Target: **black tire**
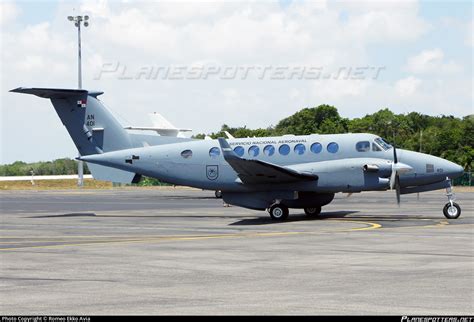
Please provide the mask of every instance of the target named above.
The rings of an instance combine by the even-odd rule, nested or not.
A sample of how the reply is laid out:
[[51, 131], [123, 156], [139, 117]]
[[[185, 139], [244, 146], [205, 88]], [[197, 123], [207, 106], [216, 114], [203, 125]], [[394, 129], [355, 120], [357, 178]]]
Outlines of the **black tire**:
[[460, 206], [456, 203], [453, 202], [452, 207], [450, 202], [449, 204], [449, 202], [444, 206], [443, 211], [444, 216], [448, 219], [457, 219], [461, 214], [461, 210]]
[[312, 207], [304, 208], [304, 211], [307, 216], [311, 217], [318, 216], [321, 212], [321, 206], [315, 206], [317, 207]]
[[269, 211], [270, 217], [274, 220], [282, 221], [288, 218], [289, 213], [289, 209], [285, 205], [279, 204], [277, 204], [270, 207]]
[[216, 190], [215, 193], [215, 197], [219, 199], [222, 198], [222, 191], [218, 190]]

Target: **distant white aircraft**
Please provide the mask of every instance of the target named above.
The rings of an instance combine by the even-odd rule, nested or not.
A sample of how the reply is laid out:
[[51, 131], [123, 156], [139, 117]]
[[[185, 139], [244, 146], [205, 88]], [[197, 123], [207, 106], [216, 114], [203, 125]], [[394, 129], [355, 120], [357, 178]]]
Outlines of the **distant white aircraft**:
[[177, 128], [160, 114], [155, 112], [149, 114], [151, 120], [153, 125], [152, 127], [134, 126], [128, 126], [124, 129], [131, 130], [136, 130], [153, 131], [157, 132], [160, 136], [183, 137], [185, 137], [183, 132], [190, 132], [193, 130], [191, 129]]

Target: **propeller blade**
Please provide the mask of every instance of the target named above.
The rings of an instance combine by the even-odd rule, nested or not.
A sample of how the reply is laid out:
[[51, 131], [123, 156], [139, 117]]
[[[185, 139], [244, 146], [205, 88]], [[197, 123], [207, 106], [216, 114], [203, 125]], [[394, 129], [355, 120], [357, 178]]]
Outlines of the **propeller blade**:
[[396, 191], [397, 205], [400, 206], [400, 184], [399, 177], [397, 174], [395, 181], [396, 181], [395, 185]]
[[390, 178], [390, 189], [393, 190], [395, 186], [396, 183], [397, 171], [394, 164], [392, 162], [392, 170]]
[[395, 146], [393, 146], [393, 155], [394, 153], [393, 158], [393, 160], [396, 165], [398, 162], [398, 160]]

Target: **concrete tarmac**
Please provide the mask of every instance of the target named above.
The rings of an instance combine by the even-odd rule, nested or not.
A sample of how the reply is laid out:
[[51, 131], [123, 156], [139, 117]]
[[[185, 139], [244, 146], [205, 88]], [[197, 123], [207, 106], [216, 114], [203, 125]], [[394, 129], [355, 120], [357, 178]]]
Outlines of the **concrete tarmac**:
[[208, 191], [169, 188], [164, 190], [121, 189], [105, 191], [0, 191], [1, 226], [0, 243], [0, 313], [15, 315], [162, 314], [332, 314], [459, 315], [474, 314], [474, 193], [457, 193], [457, 202], [462, 206], [462, 216], [456, 220], [446, 220], [441, 211], [447, 200], [442, 191], [423, 193], [418, 201], [416, 195], [403, 195], [401, 207], [397, 207], [394, 192], [372, 192], [352, 195], [349, 199], [342, 193], [315, 219], [308, 219], [301, 210], [290, 210], [290, 218], [284, 222], [273, 222], [267, 213], [235, 207], [226, 207]]

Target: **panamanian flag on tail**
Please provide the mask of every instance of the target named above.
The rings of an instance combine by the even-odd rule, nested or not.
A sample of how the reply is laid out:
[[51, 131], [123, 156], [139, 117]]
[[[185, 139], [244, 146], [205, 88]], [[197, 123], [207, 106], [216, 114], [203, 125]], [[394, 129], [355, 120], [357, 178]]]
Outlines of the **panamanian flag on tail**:
[[80, 107], [85, 108], [86, 106], [86, 100], [84, 99], [82, 100], [78, 100], [77, 103], [77, 107]]

